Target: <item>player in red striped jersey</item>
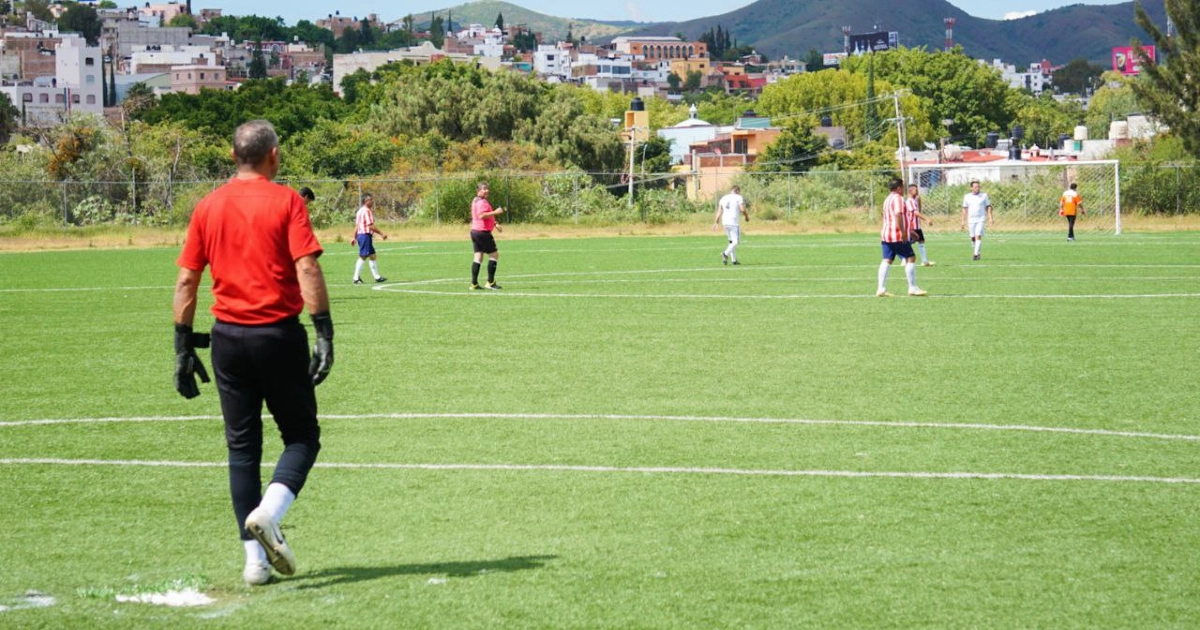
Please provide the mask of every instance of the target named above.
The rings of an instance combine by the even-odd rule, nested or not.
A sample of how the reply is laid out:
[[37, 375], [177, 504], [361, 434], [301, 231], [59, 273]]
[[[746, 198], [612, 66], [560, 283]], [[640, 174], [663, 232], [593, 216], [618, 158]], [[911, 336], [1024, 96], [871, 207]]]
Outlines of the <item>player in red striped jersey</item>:
[[928, 259], [925, 248], [925, 240], [921, 222], [930, 220], [920, 211], [922, 206], [918, 184], [909, 184], [908, 189], [908, 196], [905, 200], [906, 206], [906, 215], [912, 237], [912, 242], [916, 243], [921, 259], [922, 266], [932, 266], [936, 264]]
[[881, 239], [882, 261], [878, 271], [878, 280], [877, 297], [891, 297], [886, 288], [886, 280], [892, 264], [897, 256], [905, 259], [905, 273], [908, 285], [908, 296], [926, 296], [927, 292], [917, 286], [915, 276], [915, 257], [911, 244], [912, 234], [906, 216], [906, 204], [903, 196], [904, 184], [899, 178], [893, 178], [889, 183], [890, 192], [883, 205]]

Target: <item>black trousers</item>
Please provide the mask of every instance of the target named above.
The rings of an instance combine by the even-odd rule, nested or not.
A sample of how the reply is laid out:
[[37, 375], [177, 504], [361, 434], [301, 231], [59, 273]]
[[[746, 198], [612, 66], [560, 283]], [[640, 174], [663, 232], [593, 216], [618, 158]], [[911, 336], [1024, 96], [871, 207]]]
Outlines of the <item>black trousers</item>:
[[228, 458], [230, 491], [235, 515], [242, 540], [252, 539], [244, 527], [246, 516], [261, 503], [262, 487], [260, 467], [263, 449], [262, 409], [264, 401], [281, 435], [284, 448], [274, 469], [271, 481], [283, 484], [298, 495], [303, 487], [320, 449], [320, 432], [314, 386], [308, 373], [309, 353], [306, 329], [293, 317], [273, 324], [260, 326], [244, 326], [217, 321], [212, 330], [212, 361], [224, 419]]
[[1076, 220], [1076, 215], [1068, 215], [1066, 216], [1068, 223], [1068, 238], [1074, 238], [1074, 228]]

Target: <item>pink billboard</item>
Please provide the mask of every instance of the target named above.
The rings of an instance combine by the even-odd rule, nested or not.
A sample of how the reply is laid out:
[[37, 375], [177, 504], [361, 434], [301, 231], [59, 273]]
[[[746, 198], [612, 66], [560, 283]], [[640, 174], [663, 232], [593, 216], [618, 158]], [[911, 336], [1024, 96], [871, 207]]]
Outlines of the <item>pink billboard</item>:
[[[1112, 50], [1112, 69], [1127, 75], [1136, 75], [1140, 73], [1140, 62], [1132, 47], [1126, 46], [1124, 47], [1114, 47]], [[1155, 46], [1142, 46], [1152, 63], [1155, 59]]]

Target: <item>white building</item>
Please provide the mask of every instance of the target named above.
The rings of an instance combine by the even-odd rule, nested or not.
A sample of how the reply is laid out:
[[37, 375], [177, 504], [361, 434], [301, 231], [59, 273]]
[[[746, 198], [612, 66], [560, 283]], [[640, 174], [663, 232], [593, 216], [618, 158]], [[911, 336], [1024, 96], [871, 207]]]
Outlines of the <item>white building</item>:
[[148, 66], [160, 71], [163, 67], [182, 65], [197, 65], [218, 66], [222, 63], [210, 47], [202, 46], [180, 46], [166, 45], [156, 46], [134, 45], [129, 60], [129, 72], [134, 74], [145, 72]]
[[541, 77], [556, 77], [565, 81], [571, 77], [571, 63], [570, 44], [560, 43], [553, 45], [539, 44], [533, 55], [534, 72]]
[[657, 131], [657, 135], [670, 141], [671, 164], [677, 164], [682, 163], [692, 144], [713, 140], [720, 133], [720, 128], [697, 118], [696, 106], [692, 105], [689, 110], [689, 118], [671, 127], [664, 128]]
[[55, 76], [2, 85], [0, 89], [23, 114], [27, 124], [54, 124], [78, 114], [103, 115], [102, 56], [100, 48], [87, 46], [84, 39], [72, 34], [64, 34], [62, 42], [55, 47], [56, 63]]
[[1031, 63], [1027, 71], [1018, 71], [1014, 65], [1004, 63], [999, 59], [995, 59], [989, 64], [980, 59], [980, 64], [985, 64], [1000, 71], [1002, 79], [1015, 89], [1025, 89], [1036, 95], [1040, 94], [1051, 84], [1051, 69], [1046, 61]]

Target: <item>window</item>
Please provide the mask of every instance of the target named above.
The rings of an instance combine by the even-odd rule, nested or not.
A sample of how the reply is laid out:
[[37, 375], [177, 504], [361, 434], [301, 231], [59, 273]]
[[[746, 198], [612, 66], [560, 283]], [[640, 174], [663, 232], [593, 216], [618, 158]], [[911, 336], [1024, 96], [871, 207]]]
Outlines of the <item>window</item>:
[[88, 66], [93, 66], [95, 65], [94, 61], [96, 60], [92, 59], [94, 58], [89, 57], [85, 58], [85, 65]]
[[200, 80], [204, 80], [205, 78], [205, 74], [204, 72], [200, 72], [199, 74], [199, 78]]
[[32, 103], [33, 101], [33, 94], [31, 93], [26, 93], [22, 95], [22, 101], [28, 103]]
[[733, 142], [733, 153], [738, 154], [744, 154], [748, 153], [748, 139], [744, 138], [736, 138]]
[[95, 82], [95, 75], [86, 75], [85, 79], [85, 83], [88, 84], [94, 84]]
[[96, 99], [95, 95], [88, 95], [86, 98], [86, 103], [90, 105], [92, 105], [96, 104]]
[[59, 93], [60, 94], [55, 94], [55, 103], [64, 103], [65, 101], [63, 94]]
[[78, 104], [81, 102], [81, 98], [79, 94], [73, 94], [71, 98], [71, 102], [74, 104]]

